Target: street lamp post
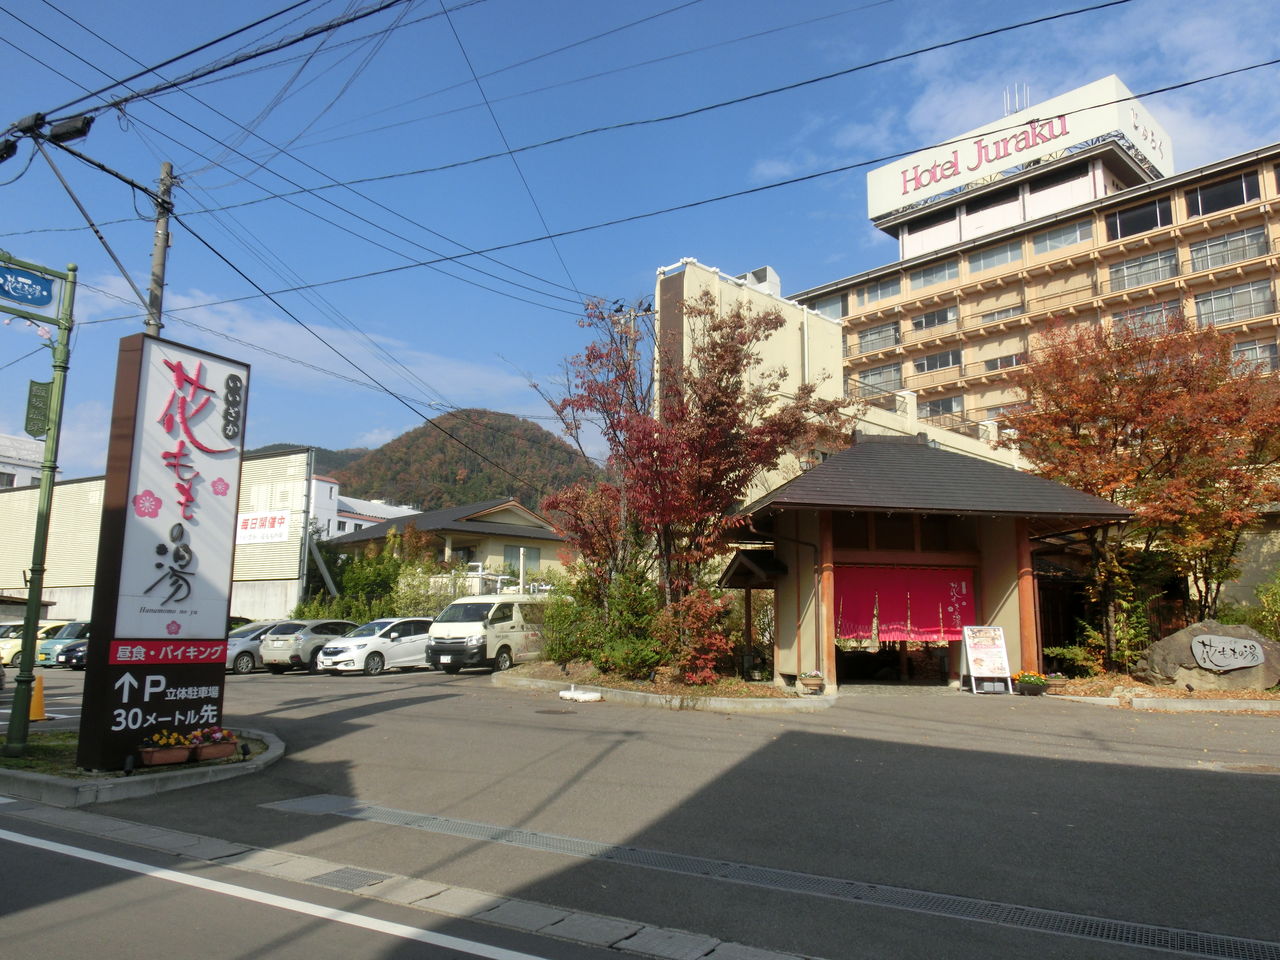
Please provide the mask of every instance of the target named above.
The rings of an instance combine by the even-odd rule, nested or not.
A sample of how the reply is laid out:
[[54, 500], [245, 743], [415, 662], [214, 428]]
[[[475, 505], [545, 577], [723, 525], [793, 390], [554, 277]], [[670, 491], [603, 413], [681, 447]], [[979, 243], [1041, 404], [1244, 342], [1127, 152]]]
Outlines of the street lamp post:
[[63, 280], [57, 315], [53, 317], [1, 304], [0, 311], [24, 318], [36, 324], [50, 324], [57, 327], [57, 334], [51, 346], [53, 357], [49, 404], [45, 421], [45, 442], [41, 473], [22, 643], [19, 658], [19, 669], [3, 755], [9, 757], [23, 757], [27, 743], [36, 651], [35, 642], [41, 608], [53, 487], [56, 473], [66, 374], [68, 370], [77, 267], [73, 264], [63, 273], [3, 256], [0, 263], [47, 277], [55, 277]]

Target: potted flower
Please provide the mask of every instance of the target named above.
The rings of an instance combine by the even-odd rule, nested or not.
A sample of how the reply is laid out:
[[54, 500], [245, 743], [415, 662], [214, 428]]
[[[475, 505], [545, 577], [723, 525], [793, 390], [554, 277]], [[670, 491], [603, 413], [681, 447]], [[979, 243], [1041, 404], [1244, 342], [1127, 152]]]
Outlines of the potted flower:
[[1021, 670], [1011, 677], [1017, 693], [1026, 696], [1044, 695], [1048, 685], [1048, 681], [1045, 675], [1034, 671]]
[[219, 726], [212, 726], [194, 731], [190, 736], [193, 749], [193, 759], [199, 761], [229, 758], [234, 755], [236, 748], [236, 738], [234, 733]]
[[1046, 692], [1051, 695], [1063, 693], [1068, 679], [1063, 673], [1054, 673], [1046, 674]]
[[798, 675], [797, 682], [808, 693], [813, 694], [817, 694], [822, 692], [825, 680], [823, 674], [817, 671], [807, 671]]
[[176, 733], [165, 728], [146, 737], [141, 743], [138, 751], [141, 762], [144, 766], [163, 765], [188, 762], [192, 755], [192, 741], [187, 735]]

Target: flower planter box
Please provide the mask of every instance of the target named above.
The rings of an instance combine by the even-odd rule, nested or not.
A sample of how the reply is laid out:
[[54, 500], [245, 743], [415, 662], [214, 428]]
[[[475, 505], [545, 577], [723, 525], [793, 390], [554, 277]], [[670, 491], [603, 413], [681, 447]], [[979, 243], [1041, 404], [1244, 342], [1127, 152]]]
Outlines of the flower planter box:
[[1019, 695], [1028, 696], [1038, 696], [1043, 695], [1046, 691], [1047, 687], [1042, 684], [1032, 684], [1019, 681], [1016, 685], [1016, 691]]
[[148, 766], [178, 764], [188, 762], [192, 755], [192, 748], [188, 746], [170, 746], [168, 747], [147, 747], [139, 748], [139, 755], [142, 765]]
[[236, 742], [221, 741], [217, 742], [199, 744], [192, 748], [194, 760], [199, 761], [213, 760], [229, 758], [234, 755], [237, 747]]
[[824, 682], [822, 678], [817, 678], [801, 677], [797, 679], [797, 684], [803, 689], [806, 694], [820, 694], [824, 686]]
[[1051, 695], [1058, 695], [1065, 692], [1067, 679], [1063, 678], [1056, 679], [1050, 678], [1047, 683], [1046, 692]]

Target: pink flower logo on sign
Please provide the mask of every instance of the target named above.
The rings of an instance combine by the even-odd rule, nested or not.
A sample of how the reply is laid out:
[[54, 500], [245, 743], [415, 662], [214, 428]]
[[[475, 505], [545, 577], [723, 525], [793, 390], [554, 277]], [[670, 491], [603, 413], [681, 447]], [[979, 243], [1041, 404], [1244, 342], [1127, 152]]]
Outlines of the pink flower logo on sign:
[[161, 499], [148, 488], [134, 497], [132, 501], [136, 515], [147, 518], [157, 518], [162, 504]]
[[181, 630], [181, 624], [176, 621], [170, 621], [166, 626], [167, 632], [171, 635], [177, 635]]
[[211, 484], [211, 489], [214, 494], [218, 496], [226, 496], [230, 488], [230, 484], [224, 479], [218, 476]]

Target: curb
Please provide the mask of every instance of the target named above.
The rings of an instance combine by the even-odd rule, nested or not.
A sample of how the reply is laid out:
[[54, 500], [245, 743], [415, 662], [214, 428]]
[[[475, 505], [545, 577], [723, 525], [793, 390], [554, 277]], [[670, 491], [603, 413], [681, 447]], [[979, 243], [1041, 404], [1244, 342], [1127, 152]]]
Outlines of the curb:
[[[829, 708], [835, 703], [836, 695], [830, 694], [788, 697], [744, 698], [659, 695], [585, 684], [573, 684], [576, 690], [601, 694], [603, 701], [643, 707], [677, 710], [696, 710], [721, 713], [813, 713]], [[491, 674], [491, 681], [495, 686], [553, 692], [566, 689], [566, 681], [548, 680], [510, 676], [505, 672]]]
[[134, 777], [109, 775], [87, 779], [75, 779], [16, 770], [0, 770], [0, 794], [63, 808], [71, 808], [96, 803], [147, 796], [188, 787], [257, 773], [279, 760], [285, 754], [285, 744], [273, 734], [247, 729], [234, 729], [233, 733], [246, 738], [262, 740], [268, 746], [265, 751], [247, 760], [155, 773]]

